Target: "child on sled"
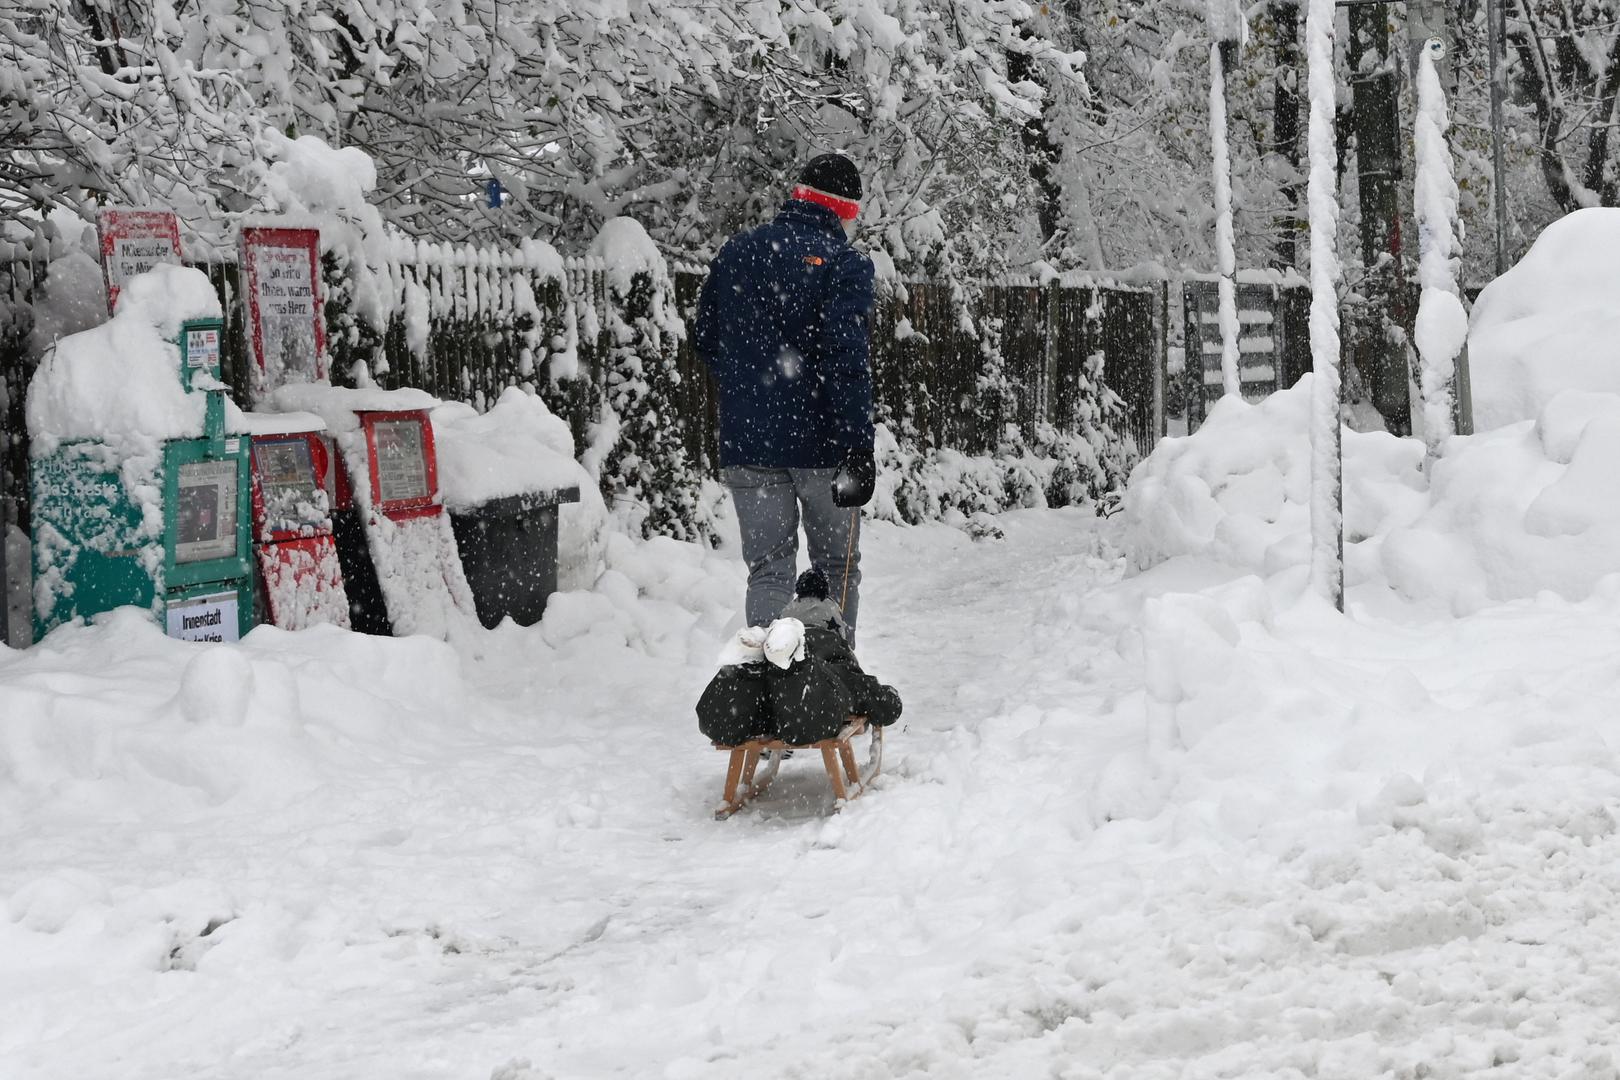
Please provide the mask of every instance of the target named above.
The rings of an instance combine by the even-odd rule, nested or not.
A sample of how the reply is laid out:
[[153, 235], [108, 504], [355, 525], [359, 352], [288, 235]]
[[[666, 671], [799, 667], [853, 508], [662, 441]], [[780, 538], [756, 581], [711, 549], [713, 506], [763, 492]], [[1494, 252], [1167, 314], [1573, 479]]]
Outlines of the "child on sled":
[[734, 746], [755, 738], [776, 738], [791, 745], [803, 745], [834, 737], [852, 717], [864, 717], [871, 725], [888, 726], [898, 720], [903, 706], [896, 690], [863, 671], [847, 642], [842, 613], [830, 599], [828, 579], [821, 570], [813, 568], [799, 575], [793, 599], [769, 627], [745, 627], [728, 646], [720, 667], [695, 707], [700, 731], [717, 745]]

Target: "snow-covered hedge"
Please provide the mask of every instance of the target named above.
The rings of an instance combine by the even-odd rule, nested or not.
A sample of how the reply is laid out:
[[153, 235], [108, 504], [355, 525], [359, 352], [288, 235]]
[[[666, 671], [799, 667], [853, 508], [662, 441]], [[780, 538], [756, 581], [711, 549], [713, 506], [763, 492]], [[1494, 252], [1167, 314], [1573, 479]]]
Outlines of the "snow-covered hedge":
[[[684, 267], [679, 281], [645, 231], [629, 218], [610, 220], [586, 257], [567, 260], [537, 241], [514, 253], [470, 246], [395, 243], [378, 278], [388, 280], [393, 305], [384, 328], [341, 307], [354, 290], [336, 281], [328, 289], [328, 324], [335, 327], [333, 371], [390, 386], [415, 386], [486, 409], [511, 385], [536, 393], [573, 428], [581, 460], [628, 529], [641, 534], [712, 540], [715, 491], [704, 491], [703, 475], [712, 471], [709, 391], [684, 330], [701, 271]], [[1108, 509], [1117, 501], [1136, 451], [1122, 429], [1121, 403], [1102, 383], [1102, 351], [1073, 360], [1074, 371], [1053, 376], [1044, 356], [1035, 358], [1042, 387], [1028, 385], [1030, 358], [1004, 356], [1003, 316], [990, 316], [989, 291], [911, 285], [949, 299], [948, 330], [958, 338], [935, 343], [940, 356], [978, 353], [960, 388], [934, 370], [935, 356], [907, 353], [924, 334], [900, 334], [907, 297], [903, 286], [891, 286], [874, 321], [873, 360], [878, 378], [880, 489], [870, 514], [908, 524], [1029, 506], [1088, 504]], [[1082, 290], [1060, 295], [1086, 334], [1069, 351], [1100, 349], [1099, 315], [1108, 285], [1090, 281], [1049, 284], [1046, 288]], [[1021, 397], [1052, 398], [1052, 417], [1019, 424]], [[924, 378], [882, 379], [887, 364]], [[944, 427], [918, 418], [951, 418]], [[351, 263], [333, 258], [329, 271]]]

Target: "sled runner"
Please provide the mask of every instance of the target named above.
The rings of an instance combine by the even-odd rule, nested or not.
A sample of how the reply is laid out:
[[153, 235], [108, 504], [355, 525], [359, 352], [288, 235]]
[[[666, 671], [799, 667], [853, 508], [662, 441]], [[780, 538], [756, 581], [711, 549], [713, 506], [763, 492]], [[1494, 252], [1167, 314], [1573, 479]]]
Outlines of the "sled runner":
[[[788, 751], [819, 751], [836, 799], [835, 810], [861, 795], [881, 770], [883, 727], [868, 724], [865, 717], [851, 716], [836, 736], [807, 744], [792, 744], [775, 738], [755, 739], [733, 746], [714, 743], [716, 748], [730, 753], [722, 803], [714, 812], [715, 820], [724, 820], [740, 810], [765, 791], [774, 779]], [[853, 739], [864, 732], [871, 736], [865, 771], [858, 767]], [[768, 752], [769, 758], [765, 771], [756, 778], [756, 770], [762, 755]]]

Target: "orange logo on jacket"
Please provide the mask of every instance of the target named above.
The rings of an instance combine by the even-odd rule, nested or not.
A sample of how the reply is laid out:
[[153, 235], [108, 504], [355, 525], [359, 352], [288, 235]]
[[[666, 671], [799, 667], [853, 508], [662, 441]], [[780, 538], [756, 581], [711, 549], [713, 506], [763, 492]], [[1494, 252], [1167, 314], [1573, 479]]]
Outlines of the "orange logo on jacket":
[[814, 255], [807, 255], [802, 258], [805, 264], [813, 266], [819, 266], [823, 265], [824, 261], [822, 257]]

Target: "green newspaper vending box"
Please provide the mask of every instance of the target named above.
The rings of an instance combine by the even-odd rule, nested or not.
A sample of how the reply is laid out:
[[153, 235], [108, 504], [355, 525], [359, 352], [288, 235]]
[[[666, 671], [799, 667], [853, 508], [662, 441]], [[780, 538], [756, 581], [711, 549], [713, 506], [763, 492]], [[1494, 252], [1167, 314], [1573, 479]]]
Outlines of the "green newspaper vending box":
[[82, 439], [64, 443], [32, 463], [37, 636], [65, 622], [127, 604], [147, 608], [171, 636], [193, 640], [235, 641], [253, 625], [251, 524], [250, 439], [224, 433], [224, 386], [219, 379], [219, 319], [183, 322], [178, 340], [181, 382], [186, 394], [207, 394], [203, 438], [164, 440], [156, 476], [143, 473], [143, 464], [125, 458], [117, 445]]

